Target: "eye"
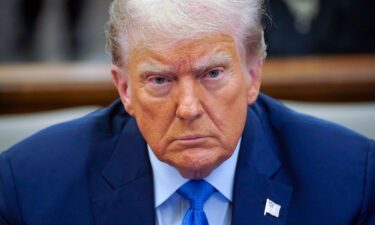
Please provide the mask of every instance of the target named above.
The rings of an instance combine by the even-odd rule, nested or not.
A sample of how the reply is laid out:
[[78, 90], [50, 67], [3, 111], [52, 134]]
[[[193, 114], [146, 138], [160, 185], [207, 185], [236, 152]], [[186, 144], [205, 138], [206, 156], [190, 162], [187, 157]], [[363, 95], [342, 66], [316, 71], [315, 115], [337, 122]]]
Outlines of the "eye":
[[168, 82], [170, 82], [170, 80], [166, 78], [161, 76], [156, 76], [158, 77], [152, 77], [148, 80], [154, 85], [162, 85]]
[[151, 95], [155, 97], [160, 97], [165, 95], [168, 94], [172, 87], [173, 82], [173, 78], [171, 77], [166, 76], [162, 75], [152, 75], [148, 77], [147, 78], [144, 88], [145, 86], [145, 90]]
[[212, 69], [214, 70], [210, 70], [206, 75], [207, 78], [216, 78], [220, 76], [223, 72], [223, 70], [219, 69]]

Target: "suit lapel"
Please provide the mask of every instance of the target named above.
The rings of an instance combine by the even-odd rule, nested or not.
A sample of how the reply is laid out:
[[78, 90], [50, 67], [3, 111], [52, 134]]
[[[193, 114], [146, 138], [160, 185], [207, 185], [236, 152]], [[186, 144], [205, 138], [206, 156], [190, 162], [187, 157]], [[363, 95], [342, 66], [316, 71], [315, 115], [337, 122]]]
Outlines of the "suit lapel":
[[[282, 168], [275, 154], [277, 148], [271, 137], [272, 133], [267, 131], [267, 127], [261, 123], [256, 113], [251, 109], [249, 109], [246, 124], [242, 138], [240, 151], [238, 159], [235, 178], [232, 217], [232, 225], [250, 224], [263, 225], [278, 225], [285, 224], [287, 216], [290, 198], [292, 193], [292, 189], [283, 178], [278, 179], [278, 174], [283, 174]], [[278, 218], [268, 215], [264, 215], [264, 212], [267, 198], [271, 200], [275, 203], [281, 206], [280, 214]]]
[[146, 144], [139, 131], [136, 124], [135, 119], [131, 118], [127, 123], [122, 132], [119, 138], [118, 143], [111, 158], [102, 173], [102, 175], [111, 188], [104, 189], [100, 195], [92, 200], [92, 204], [96, 222], [97, 225], [124, 225], [135, 224], [150, 225], [155, 223], [153, 184], [152, 171], [147, 152]]

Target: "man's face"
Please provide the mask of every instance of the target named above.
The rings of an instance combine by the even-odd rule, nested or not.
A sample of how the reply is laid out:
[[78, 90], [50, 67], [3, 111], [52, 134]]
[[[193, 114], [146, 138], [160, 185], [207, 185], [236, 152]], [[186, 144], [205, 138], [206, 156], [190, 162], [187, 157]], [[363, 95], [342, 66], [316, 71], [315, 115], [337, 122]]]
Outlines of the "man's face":
[[243, 131], [247, 109], [247, 105], [253, 103], [258, 95], [260, 82], [260, 62], [249, 67], [240, 56], [236, 44], [231, 36], [220, 34], [199, 39], [186, 41], [159, 51], [148, 48], [137, 48], [132, 50], [126, 68], [119, 68], [115, 66], [112, 69], [113, 78], [125, 108], [136, 120], [142, 134], [158, 159], [169, 164], [177, 169], [185, 178], [196, 179], [206, 177], [214, 169], [231, 156]]

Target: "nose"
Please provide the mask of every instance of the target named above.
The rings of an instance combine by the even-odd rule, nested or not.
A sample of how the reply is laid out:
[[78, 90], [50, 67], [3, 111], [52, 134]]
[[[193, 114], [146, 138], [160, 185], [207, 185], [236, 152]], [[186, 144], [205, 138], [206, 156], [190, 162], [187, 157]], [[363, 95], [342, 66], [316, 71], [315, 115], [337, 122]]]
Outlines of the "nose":
[[199, 95], [199, 91], [197, 85], [194, 80], [183, 80], [185, 81], [180, 81], [180, 86], [179, 84], [178, 90], [177, 105], [176, 116], [182, 120], [189, 121], [195, 120], [196, 119], [202, 116], [203, 112], [203, 109], [201, 104], [201, 100]]

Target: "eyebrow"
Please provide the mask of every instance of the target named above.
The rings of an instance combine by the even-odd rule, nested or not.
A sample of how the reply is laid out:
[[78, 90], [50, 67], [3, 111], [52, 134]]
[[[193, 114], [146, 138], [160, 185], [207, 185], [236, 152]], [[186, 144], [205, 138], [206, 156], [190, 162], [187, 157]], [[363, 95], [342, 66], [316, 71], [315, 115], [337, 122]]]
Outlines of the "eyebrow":
[[[232, 60], [232, 57], [228, 52], [224, 51], [218, 51], [205, 56], [195, 61], [192, 66], [192, 70], [199, 73], [204, 71], [211, 67], [213, 67], [223, 65], [227, 66], [231, 64]], [[151, 73], [160, 74], [173, 74], [173, 72], [170, 66], [163, 65], [156, 62], [157, 63], [151, 62], [145, 62], [138, 65], [137, 69], [142, 79], [146, 76]]]
[[139, 73], [142, 78], [149, 74], [149, 73], [162, 74], [169, 74], [171, 73], [170, 69], [166, 66], [158, 65], [151, 63], [146, 63], [148, 62], [139, 64], [137, 69], [139, 72]]
[[232, 61], [232, 57], [228, 52], [224, 51], [219, 51], [209, 55], [197, 60], [193, 66], [193, 70], [198, 71], [206, 70], [207, 68], [224, 65], [226, 66], [230, 65]]

